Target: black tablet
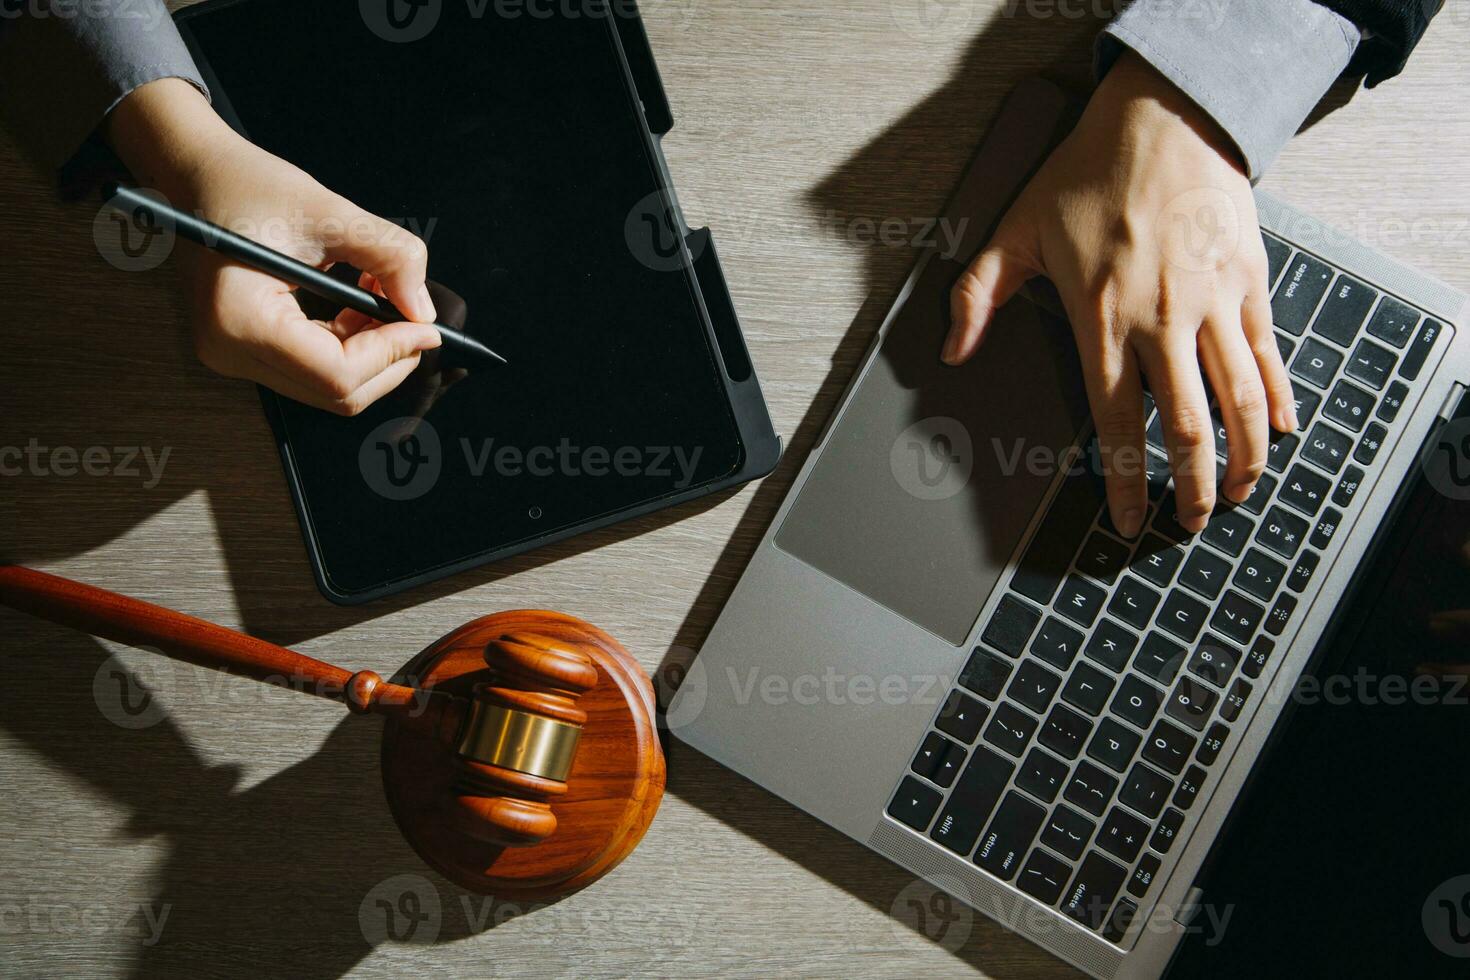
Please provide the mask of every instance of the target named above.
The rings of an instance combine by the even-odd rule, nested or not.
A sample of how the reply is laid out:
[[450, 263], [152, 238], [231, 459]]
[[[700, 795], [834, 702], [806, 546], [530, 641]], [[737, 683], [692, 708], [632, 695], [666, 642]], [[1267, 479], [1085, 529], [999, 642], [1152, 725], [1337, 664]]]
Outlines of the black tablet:
[[334, 602], [357, 603], [762, 476], [773, 468], [780, 452], [707, 231], [690, 233], [679, 215], [657, 140], [672, 125], [636, 7], [630, 0], [423, 0], [212, 0], [177, 16], [221, 113], [249, 138], [360, 205], [417, 233], [430, 245], [430, 278], [452, 290], [464, 329], [509, 359], [507, 368], [462, 377], [428, 368], [358, 418], [340, 418], [262, 391], [321, 590]]

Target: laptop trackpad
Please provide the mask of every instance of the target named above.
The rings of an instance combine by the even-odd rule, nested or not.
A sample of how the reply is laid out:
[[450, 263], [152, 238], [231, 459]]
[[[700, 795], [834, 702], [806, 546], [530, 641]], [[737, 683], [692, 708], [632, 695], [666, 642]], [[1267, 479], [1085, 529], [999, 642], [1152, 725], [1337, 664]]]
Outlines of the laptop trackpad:
[[1088, 415], [1074, 341], [1068, 323], [1025, 300], [1013, 301], [997, 316], [977, 357], [960, 369], [943, 366], [938, 357], [949, 322], [949, 291], [963, 267], [935, 256], [920, 278], [775, 537], [778, 547], [956, 646], [964, 642]]

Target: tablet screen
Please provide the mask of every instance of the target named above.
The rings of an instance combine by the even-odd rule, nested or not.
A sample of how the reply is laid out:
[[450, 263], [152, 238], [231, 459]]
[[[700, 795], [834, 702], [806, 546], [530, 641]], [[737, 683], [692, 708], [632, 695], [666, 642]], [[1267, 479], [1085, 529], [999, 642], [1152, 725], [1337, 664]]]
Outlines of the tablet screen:
[[465, 330], [507, 358], [510, 365], [456, 381], [427, 371], [356, 419], [343, 419], [280, 399], [284, 431], [322, 563], [335, 591], [360, 592], [540, 538], [726, 478], [743, 463], [740, 437], [692, 276], [663, 223], [663, 186], [623, 66], [612, 16], [578, 4], [452, 0], [415, 5], [399, 0], [250, 0], [216, 8], [187, 22], [223, 101], [250, 138], [368, 210], [405, 226], [429, 243], [430, 277], [463, 299]]

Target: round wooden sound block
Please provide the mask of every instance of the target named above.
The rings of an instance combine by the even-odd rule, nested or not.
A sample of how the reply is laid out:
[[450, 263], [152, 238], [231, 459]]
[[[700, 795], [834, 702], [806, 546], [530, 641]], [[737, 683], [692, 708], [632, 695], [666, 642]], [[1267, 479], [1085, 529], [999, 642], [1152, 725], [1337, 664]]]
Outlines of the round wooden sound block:
[[457, 830], [451, 812], [459, 769], [437, 734], [399, 718], [388, 718], [384, 733], [382, 767], [388, 804], [405, 837], [424, 860], [453, 883], [472, 891], [505, 899], [542, 900], [558, 897], [587, 886], [616, 867], [639, 844], [661, 801], [665, 782], [665, 764], [657, 733], [652, 685], [641, 667], [612, 637], [576, 618], [552, 612], [520, 611], [491, 615], [454, 631], [413, 659], [395, 680], [401, 683], [470, 700], [477, 684], [491, 681], [495, 674], [486, 664], [487, 650], [510, 634], [535, 634], [582, 650], [596, 666], [599, 681], [576, 702], [588, 714], [564, 794], [549, 802], [558, 822], [552, 835], [531, 846], [505, 847], [487, 843]]

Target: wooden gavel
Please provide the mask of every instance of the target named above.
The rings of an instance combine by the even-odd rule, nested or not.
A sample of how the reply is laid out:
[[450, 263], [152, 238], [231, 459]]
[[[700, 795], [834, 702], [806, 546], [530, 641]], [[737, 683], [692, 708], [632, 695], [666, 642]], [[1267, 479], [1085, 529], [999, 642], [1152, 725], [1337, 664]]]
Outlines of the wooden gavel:
[[[0, 566], [0, 604], [128, 645], [153, 647], [178, 660], [300, 690], [343, 703], [355, 714], [384, 716], [384, 783], [395, 817], [408, 840], [429, 863], [466, 888], [504, 896], [549, 897], [581, 888], [616, 866], [640, 841], [661, 799], [665, 766], [654, 728], [652, 688], [641, 668], [610, 636], [579, 620], [552, 612], [512, 612], [486, 617], [448, 634], [405, 667], [415, 686], [387, 681], [371, 670], [353, 672], [199, 619], [77, 582], [17, 566]], [[575, 818], [571, 826], [559, 826], [558, 810]]]

